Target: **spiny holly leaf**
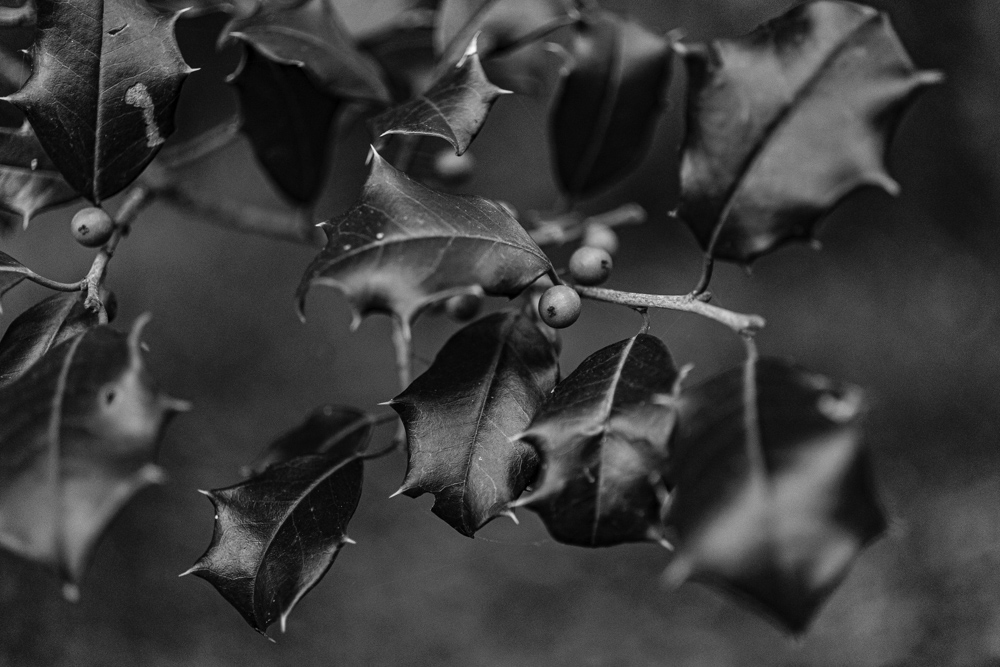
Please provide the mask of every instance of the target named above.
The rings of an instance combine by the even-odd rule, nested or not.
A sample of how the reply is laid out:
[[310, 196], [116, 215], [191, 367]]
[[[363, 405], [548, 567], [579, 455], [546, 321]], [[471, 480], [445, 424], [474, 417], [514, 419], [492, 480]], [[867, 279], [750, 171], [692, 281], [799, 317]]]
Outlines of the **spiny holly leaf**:
[[277, 439], [267, 447], [247, 469], [249, 474], [262, 472], [270, 465], [283, 462], [299, 456], [321, 453], [331, 449], [344, 449], [354, 451], [363, 451], [371, 438], [374, 425], [371, 418], [367, 413], [351, 407], [334, 405], [324, 405], [313, 411], [302, 424]]
[[181, 84], [191, 70], [182, 59], [172, 31], [178, 14], [164, 15], [153, 10], [140, 0], [38, 0], [38, 35], [32, 48], [33, 72], [22, 90], [6, 98], [25, 112], [47, 154], [73, 188], [96, 203], [115, 194], [131, 183], [151, 160], [174, 128], [173, 116]]
[[662, 542], [661, 507], [667, 491], [662, 476], [666, 465], [667, 446], [676, 416], [670, 405], [679, 383], [679, 374], [664, 343], [651, 335], [641, 334], [593, 353], [557, 387], [520, 438], [537, 449], [543, 465], [532, 492], [511, 505], [526, 506], [539, 514], [555, 539], [569, 544], [594, 547], [649, 540]]
[[675, 487], [666, 523], [679, 534], [678, 551], [667, 573], [677, 583], [689, 578], [701, 579], [745, 596], [762, 606], [795, 633], [804, 630], [818, 608], [840, 582], [860, 549], [884, 530], [885, 522], [871, 486], [860, 421], [862, 402], [860, 390], [805, 371], [777, 360], [751, 358], [743, 368], [734, 369], [682, 394], [679, 403], [679, 423], [671, 465]]
[[446, 140], [454, 147], [458, 155], [463, 155], [482, 127], [493, 104], [500, 95], [508, 92], [494, 85], [486, 78], [473, 40], [461, 61], [433, 84], [429, 90], [403, 104], [388, 110], [371, 121], [371, 127], [374, 135], [380, 137], [389, 134], [403, 134], [433, 136]]
[[42, 300], [26, 310], [11, 323], [0, 341], [0, 388], [6, 387], [20, 377], [50, 350], [66, 341], [76, 337], [99, 324], [99, 314], [85, 306], [87, 294], [83, 292], [59, 293]]
[[225, 35], [249, 43], [263, 56], [276, 63], [304, 68], [329, 95], [386, 104], [391, 103], [390, 95], [376, 62], [358, 49], [338, 16], [331, 0], [302, 0], [293, 4], [276, 4], [264, 3], [249, 17], [234, 19], [226, 29]]
[[139, 336], [144, 319], [139, 320], [128, 337], [106, 326], [94, 327], [51, 350], [22, 376], [0, 390], [0, 547], [57, 569], [68, 583], [67, 594], [73, 596], [100, 535], [124, 504], [142, 487], [162, 480], [162, 472], [153, 462], [166, 421], [176, 412], [187, 409], [187, 404], [159, 393], [141, 359]]
[[307, 292], [314, 283], [338, 288], [347, 296], [355, 311], [355, 323], [370, 312], [383, 312], [394, 315], [406, 330], [423, 308], [450, 293], [467, 290], [472, 285], [480, 285], [487, 294], [515, 296], [546, 272], [553, 271], [549, 260], [505, 208], [482, 197], [448, 195], [428, 189], [399, 172], [373, 151], [372, 169], [357, 205], [322, 227], [328, 236], [327, 246], [310, 264], [297, 291], [301, 313]]
[[507, 504], [519, 496], [536, 472], [537, 457], [531, 446], [510, 437], [522, 432], [558, 380], [558, 360], [553, 346], [530, 317], [518, 311], [505, 311], [486, 316], [456, 333], [441, 349], [430, 368], [390, 403], [406, 425], [409, 459], [407, 473], [399, 492], [414, 498], [432, 492], [436, 498], [432, 511], [461, 533], [470, 537], [490, 520], [510, 512]]
[[900, 189], [885, 171], [884, 158], [891, 136], [902, 114], [922, 89], [941, 80], [938, 72], [917, 72], [883, 13], [854, 3], [821, 1], [802, 4], [740, 39], [716, 41], [710, 45], [684, 48], [689, 80], [688, 127], [683, 149], [679, 216], [691, 227], [706, 253], [717, 258], [746, 263], [790, 240], [810, 238], [819, 219], [842, 198], [859, 187], [872, 184], [894, 194]]
[[286, 196], [297, 203], [306, 205], [315, 201], [324, 184], [329, 160], [330, 136], [335, 117], [343, 105], [343, 101], [318, 88], [304, 68], [274, 62], [259, 54], [254, 47], [248, 44], [241, 64], [230, 80], [237, 87], [242, 113], [242, 129], [248, 136], [256, 156], [268, 174]]
[[[462, 58], [467, 45], [478, 34], [479, 55], [485, 60], [495, 53], [504, 51], [534, 31], [558, 21], [574, 11], [571, 0], [443, 0], [438, 11], [434, 43], [441, 56], [439, 74]], [[542, 39], [532, 44], [528, 44], [490, 62], [488, 68], [491, 80], [523, 93], [533, 92], [551, 64], [551, 56], [546, 53]]]
[[20, 222], [26, 228], [34, 214], [73, 200], [79, 195], [66, 181], [46, 154], [29, 124], [25, 122], [20, 128], [0, 127], [0, 213], [6, 229]]
[[571, 46], [569, 63], [565, 71], [552, 113], [550, 130], [559, 185], [564, 192], [575, 197], [589, 196], [615, 183], [634, 169], [645, 155], [651, 143], [656, 123], [663, 106], [671, 70], [671, 45], [669, 40], [607, 11], [586, 15], [578, 24]]
[[[343, 438], [324, 453], [299, 456], [271, 465], [262, 473], [242, 483], [222, 489], [205, 492], [216, 508], [215, 530], [208, 550], [186, 574], [192, 573], [210, 582], [240, 613], [254, 629], [263, 634], [274, 621], [279, 620], [283, 632], [289, 614], [301, 598], [316, 585], [329, 569], [342, 546], [352, 542], [344, 532], [355, 510], [362, 492], [363, 464], [356, 438]], [[291, 449], [298, 449], [300, 444], [316, 444], [307, 431], [301, 431], [307, 442], [297, 444]]]

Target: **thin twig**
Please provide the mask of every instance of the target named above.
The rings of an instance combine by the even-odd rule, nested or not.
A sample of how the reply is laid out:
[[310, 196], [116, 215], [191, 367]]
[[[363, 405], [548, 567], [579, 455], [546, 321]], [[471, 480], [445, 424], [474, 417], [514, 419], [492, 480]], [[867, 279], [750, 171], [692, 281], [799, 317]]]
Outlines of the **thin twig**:
[[580, 21], [580, 13], [574, 9], [568, 14], [560, 16], [501, 46], [481, 54], [483, 60], [502, 57], [516, 50], [541, 40], [561, 28], [576, 24]]
[[765, 326], [765, 320], [759, 315], [739, 313], [711, 305], [700, 299], [689, 295], [678, 296], [641, 294], [601, 288], [576, 285], [574, 288], [582, 297], [637, 308], [654, 308], [674, 310], [698, 314], [721, 323], [741, 334], [751, 334]]
[[101, 249], [95, 258], [87, 275], [81, 282], [81, 289], [86, 289], [87, 293], [85, 304], [87, 308], [97, 312], [100, 324], [106, 324], [108, 320], [107, 312], [100, 297], [100, 289], [104, 279], [107, 266], [113, 256], [118, 244], [123, 237], [128, 234], [131, 225], [143, 208], [152, 202], [154, 195], [153, 191], [141, 184], [136, 184], [128, 193], [115, 218], [115, 226], [110, 239]]

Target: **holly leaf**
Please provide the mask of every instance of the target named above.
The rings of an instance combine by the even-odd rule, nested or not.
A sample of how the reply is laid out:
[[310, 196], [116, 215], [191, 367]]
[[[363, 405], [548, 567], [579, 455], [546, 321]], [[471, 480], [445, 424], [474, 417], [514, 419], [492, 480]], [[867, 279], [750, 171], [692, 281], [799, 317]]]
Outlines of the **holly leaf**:
[[680, 539], [667, 575], [676, 583], [692, 578], [708, 582], [753, 601], [794, 632], [804, 631], [814, 614], [843, 578], [860, 549], [882, 532], [886, 524], [871, 485], [861, 426], [863, 398], [858, 387], [841, 384], [778, 360], [751, 358], [744, 367], [732, 370], [680, 395], [679, 422], [672, 463], [674, 490], [667, 520]]
[[473, 39], [462, 60], [434, 83], [426, 92], [384, 112], [371, 121], [371, 128], [374, 135], [379, 138], [389, 134], [420, 135], [439, 137], [452, 145], [458, 155], [463, 155], [482, 127], [491, 108], [498, 97], [508, 92], [494, 85], [486, 78]]
[[554, 25], [576, 11], [568, 0], [443, 0], [437, 13], [437, 23], [435, 31], [435, 45], [441, 56], [439, 74], [462, 58], [468, 44], [477, 37], [480, 55], [484, 60], [491, 59], [487, 69], [491, 80], [520, 92], [531, 92], [543, 77], [550, 63], [541, 39], [533, 43], [523, 44], [513, 52], [505, 53], [522, 39], [547, 25]]
[[308, 205], [315, 201], [323, 188], [329, 162], [331, 130], [338, 112], [343, 106], [343, 100], [331, 95], [317, 86], [303, 67], [276, 63], [259, 54], [254, 47], [248, 44], [239, 67], [229, 80], [237, 87], [242, 113], [241, 129], [247, 134], [257, 158], [272, 180], [289, 199], [301, 205]]
[[8, 229], [20, 222], [26, 228], [34, 214], [73, 200], [79, 197], [76, 192], [66, 181], [46, 154], [29, 124], [25, 122], [20, 128], [0, 127], [0, 212], [4, 226]]
[[428, 370], [389, 403], [401, 418], [406, 429], [409, 457], [406, 477], [398, 492], [415, 498], [427, 492], [436, 496], [432, 511], [464, 535], [471, 537], [490, 520], [510, 512], [507, 505], [521, 494], [536, 472], [537, 456], [530, 445], [510, 437], [522, 432], [556, 383], [559, 363], [553, 346], [530, 317], [519, 311], [505, 311], [489, 315], [462, 329], [447, 341]]
[[174, 129], [173, 115], [181, 85], [191, 69], [184, 63], [173, 35], [174, 23], [179, 14], [160, 14], [137, 0], [38, 0], [38, 35], [32, 48], [33, 72], [23, 89], [6, 98], [26, 114], [44, 150], [75, 191], [96, 203], [118, 192], [135, 180]]
[[350, 407], [335, 405], [324, 405], [313, 411], [302, 424], [278, 438], [265, 449], [247, 469], [247, 476], [263, 472], [268, 466], [305, 455], [322, 453], [331, 449], [344, 449], [354, 451], [363, 451], [371, 438], [374, 425], [368, 413]]
[[665, 541], [660, 519], [666, 488], [663, 476], [667, 459], [667, 445], [676, 418], [671, 404], [681, 378], [664, 343], [651, 335], [640, 334], [595, 352], [558, 386], [519, 438], [536, 448], [541, 458], [541, 469], [533, 491], [510, 505], [514, 507], [526, 506], [539, 514], [556, 541], [592, 548], [639, 541]]
[[563, 74], [550, 119], [550, 133], [558, 182], [564, 192], [574, 197], [590, 196], [622, 179], [636, 167], [648, 151], [658, 118], [662, 110], [671, 71], [671, 41], [612, 13], [603, 11], [585, 15], [578, 24], [570, 48], [569, 62]]
[[553, 271], [548, 258], [504, 207], [481, 197], [443, 194], [424, 187], [390, 165], [373, 150], [372, 169], [356, 205], [337, 218], [322, 225], [329, 242], [308, 267], [297, 291], [300, 313], [312, 284], [331, 286], [343, 292], [354, 308], [356, 325], [368, 313], [381, 312], [394, 315], [407, 332], [412, 321], [429, 304], [478, 284], [487, 294], [514, 297], [544, 273]]
[[[352, 542], [344, 532], [355, 510], [362, 491], [363, 463], [356, 438], [343, 438], [324, 453], [299, 456], [270, 465], [263, 472], [240, 484], [206, 492], [216, 511], [215, 529], [209, 549], [186, 574], [194, 574], [208, 581], [262, 635], [277, 619], [284, 633], [287, 618], [299, 600], [323, 578], [344, 544]], [[307, 445], [315, 444], [307, 432], [301, 432]]]
[[145, 318], [139, 319], [128, 337], [106, 326], [94, 327], [52, 349], [20, 377], [0, 389], [0, 547], [56, 569], [68, 585], [65, 591], [72, 597], [101, 534], [120, 509], [144, 486], [162, 481], [162, 471], [153, 462], [164, 427], [172, 415], [188, 406], [159, 392], [144, 365], [139, 348], [139, 336]]
[[883, 160], [900, 117], [921, 90], [942, 79], [937, 72], [916, 71], [885, 15], [871, 8], [847, 2], [820, 1], [802, 4], [740, 39], [716, 41], [710, 45], [683, 47], [689, 80], [688, 127], [682, 155], [681, 198], [678, 214], [691, 228], [708, 256], [745, 264], [791, 240], [811, 238], [816, 223], [833, 205], [856, 189], [870, 184], [895, 195], [900, 188], [887, 174]]
[[262, 3], [251, 16], [235, 18], [223, 32], [226, 37], [240, 40], [253, 46], [259, 54], [276, 63], [304, 68], [322, 89], [331, 96], [373, 102], [387, 105], [391, 103], [391, 98], [378, 65], [373, 59], [358, 48], [343, 25], [331, 0], [303, 0], [290, 5], [286, 3], [274, 4]]
[[9, 385], [22, 376], [51, 349], [82, 334], [100, 323], [98, 313], [85, 307], [87, 293], [79, 292], [55, 294], [37, 303], [26, 310], [11, 323], [0, 341], [0, 389]]

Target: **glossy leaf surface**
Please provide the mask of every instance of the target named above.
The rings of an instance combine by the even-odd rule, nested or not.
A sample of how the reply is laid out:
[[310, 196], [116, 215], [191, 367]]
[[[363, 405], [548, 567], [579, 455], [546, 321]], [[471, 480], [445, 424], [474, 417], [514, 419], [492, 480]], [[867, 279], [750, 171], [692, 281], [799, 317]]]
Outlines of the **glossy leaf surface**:
[[259, 161], [273, 181], [288, 198], [300, 204], [310, 204], [317, 198], [324, 185], [331, 149], [331, 137], [335, 117], [344, 102], [318, 87], [304, 68], [270, 61], [248, 45], [239, 68], [230, 80], [238, 90], [242, 119], [241, 128], [247, 135]]
[[258, 456], [248, 469], [254, 473], [261, 473], [270, 465], [283, 462], [299, 456], [323, 453], [328, 450], [363, 451], [369, 442], [373, 429], [373, 423], [368, 414], [355, 408], [337, 405], [324, 405], [314, 410], [303, 423], [275, 440]]
[[79, 195], [65, 180], [45, 153], [30, 125], [24, 123], [19, 129], [0, 127], [0, 212], [8, 227], [20, 223], [26, 227], [34, 215], [54, 206], [71, 201]]
[[272, 62], [304, 68], [327, 93], [335, 97], [371, 101], [384, 104], [391, 103], [391, 97], [377, 64], [371, 57], [359, 50], [341, 21], [331, 0], [303, 0], [292, 4], [284, 3], [270, 4], [264, 3], [250, 16], [233, 20], [226, 29], [227, 35], [252, 45], [259, 53]]
[[348, 539], [344, 531], [355, 510], [362, 491], [363, 465], [354, 440], [345, 439], [325, 453], [299, 456], [271, 465], [263, 472], [242, 483], [222, 489], [206, 492], [216, 509], [215, 529], [209, 549], [188, 572], [208, 581], [234, 606], [251, 626], [263, 635], [275, 620], [285, 629], [287, 617], [301, 598], [321, 580]]
[[671, 405], [680, 375], [664, 343], [651, 335], [640, 334], [595, 352], [558, 386], [520, 437], [538, 451], [543, 465], [530, 493], [512, 505], [528, 507], [539, 514], [555, 540], [586, 547], [611, 546], [619, 543], [664, 539], [660, 521], [662, 502], [667, 490], [663, 476], [667, 459], [667, 446], [676, 417]]
[[886, 524], [871, 487], [861, 425], [862, 397], [858, 387], [840, 384], [777, 360], [763, 359], [730, 371], [682, 394], [679, 404], [679, 424], [672, 462], [674, 493], [666, 522], [679, 534], [678, 550], [667, 573], [676, 583], [693, 577], [738, 593], [765, 608], [785, 626], [795, 632], [803, 631], [817, 610], [844, 576], [860, 549], [882, 531]]
[[746, 263], [790, 240], [810, 238], [819, 219], [842, 198], [860, 186], [871, 185], [895, 194], [899, 188], [886, 172], [884, 158], [892, 134], [902, 114], [920, 90], [941, 79], [938, 73], [916, 71], [884, 14], [855, 3], [822, 1], [802, 4], [742, 38], [686, 48], [685, 59], [690, 83], [687, 112], [688, 125], [682, 159], [680, 217], [691, 227], [704, 250], [713, 257]]
[[505, 311], [486, 316], [456, 333], [441, 349], [430, 368], [390, 403], [406, 425], [409, 459], [406, 476], [399, 491], [411, 497], [433, 492], [435, 501], [432, 511], [461, 533], [470, 537], [487, 522], [508, 511], [507, 504], [519, 496], [535, 474], [538, 459], [530, 444], [511, 438], [522, 432], [557, 381], [558, 363], [554, 347], [530, 317], [518, 311]]
[[481, 197], [448, 195], [431, 190], [408, 178], [374, 153], [371, 172], [358, 203], [344, 214], [322, 226], [328, 237], [327, 247], [310, 264], [297, 291], [301, 310], [308, 290], [314, 283], [340, 289], [352, 304], [357, 319], [374, 311], [392, 314], [407, 328], [424, 307], [450, 293], [478, 285], [489, 295], [515, 296], [551, 268], [549, 260], [515, 219], [500, 205]]
[[32, 50], [33, 73], [23, 88], [7, 98], [26, 113], [46, 153], [75, 190], [96, 203], [119, 192], [133, 181], [154, 156], [174, 128], [173, 115], [182, 82], [191, 70], [184, 62], [173, 35], [175, 15], [157, 13], [140, 0], [41, 0], [38, 4], [38, 34]]
[[11, 323], [0, 340], [0, 388], [7, 386], [19, 378], [51, 349], [83, 333], [99, 324], [98, 313], [85, 307], [86, 292], [55, 294], [39, 302], [22, 313]]
[[98, 539], [110, 521], [138, 490], [163, 478], [160, 470], [153, 462], [164, 427], [170, 417], [187, 404], [159, 393], [143, 364], [138, 342], [139, 325], [128, 338], [107, 326], [97, 326], [53, 349], [23, 375], [0, 390], [0, 546], [21, 556], [54, 567], [69, 584], [78, 584]]
[[557, 178], [562, 191], [576, 197], [590, 196], [606, 188], [624, 177], [636, 167], [648, 150], [656, 124], [663, 107], [671, 70], [671, 46], [669, 40], [607, 11], [587, 15], [578, 25], [571, 44], [568, 64], [555, 100], [550, 122]]
[[432, 85], [430, 89], [414, 98], [381, 114], [372, 120], [371, 125], [374, 136], [379, 137], [389, 134], [402, 134], [434, 136], [449, 142], [460, 156], [464, 153], [481, 129], [493, 104], [500, 95], [507, 92], [492, 84], [486, 77], [473, 43], [462, 60]]

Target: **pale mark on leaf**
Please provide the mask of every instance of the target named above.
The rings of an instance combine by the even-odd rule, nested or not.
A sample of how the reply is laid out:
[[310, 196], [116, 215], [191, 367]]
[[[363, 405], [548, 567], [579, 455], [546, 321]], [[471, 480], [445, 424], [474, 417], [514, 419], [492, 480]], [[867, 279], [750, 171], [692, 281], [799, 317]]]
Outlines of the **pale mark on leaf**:
[[146, 133], [146, 143], [148, 147], [153, 148], [165, 142], [160, 133], [154, 115], [154, 103], [144, 83], [139, 82], [128, 88], [125, 95], [125, 102], [129, 105], [142, 110]]

